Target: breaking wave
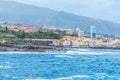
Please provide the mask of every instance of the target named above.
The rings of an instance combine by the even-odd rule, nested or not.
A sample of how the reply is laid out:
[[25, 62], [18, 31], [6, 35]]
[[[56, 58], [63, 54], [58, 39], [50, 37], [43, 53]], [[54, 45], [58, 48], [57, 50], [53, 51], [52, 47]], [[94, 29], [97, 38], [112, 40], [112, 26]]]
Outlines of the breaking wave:
[[73, 49], [69, 50], [52, 50], [44, 52], [0, 52], [0, 54], [67, 54], [72, 55], [77, 54], [90, 55], [100, 55], [113, 54], [113, 53], [116, 54], [120, 53], [120, 50], [104, 49]]
[[58, 78], [48, 79], [42, 78], [30, 79], [24, 79], [27, 80], [73, 80], [75, 78], [80, 78], [78, 79], [89, 77], [88, 75], [72, 75], [74, 76], [64, 77]]
[[74, 55], [72, 54], [77, 54], [90, 55], [107, 55], [110, 54], [108, 55], [113, 54], [119, 54], [120, 52], [120, 50], [116, 50], [118, 51], [114, 50], [110, 51], [111, 50], [102, 50], [88, 49], [77, 49], [73, 50], [69, 50], [65, 52], [62, 53], [65, 54], [69, 54]]
[[68, 55], [55, 55], [55, 57], [60, 58], [72, 58], [72, 56]]
[[24, 80], [77, 80], [75, 79], [80, 80], [84, 80], [82, 79], [89, 80], [97, 80], [95, 79], [100, 80], [119, 80], [120, 78], [119, 76], [107, 75], [109, 74], [103, 73], [95, 73], [97, 74], [89, 75], [74, 75], [66, 77], [54, 78], [51, 79], [41, 78], [27, 79]]

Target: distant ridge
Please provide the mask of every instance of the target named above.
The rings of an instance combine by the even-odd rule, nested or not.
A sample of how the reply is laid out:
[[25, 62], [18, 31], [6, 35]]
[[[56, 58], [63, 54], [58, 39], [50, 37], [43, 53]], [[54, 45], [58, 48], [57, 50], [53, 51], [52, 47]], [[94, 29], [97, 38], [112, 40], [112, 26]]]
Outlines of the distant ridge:
[[68, 28], [76, 29], [78, 27], [83, 30], [86, 31], [88, 31], [90, 26], [92, 25], [97, 27], [97, 31], [100, 33], [111, 34], [120, 34], [120, 25], [119, 23], [115, 23], [107, 21], [96, 19], [91, 18], [82, 16], [75, 15], [73, 14], [60, 11], [57, 11], [46, 8], [35, 7], [35, 6], [19, 3], [11, 1], [6, 1], [0, 0], [0, 21], [2, 21], [3, 23], [3, 21], [11, 23], [18, 23], [25, 24], [40, 25], [38, 26], [46, 25], [59, 27]]

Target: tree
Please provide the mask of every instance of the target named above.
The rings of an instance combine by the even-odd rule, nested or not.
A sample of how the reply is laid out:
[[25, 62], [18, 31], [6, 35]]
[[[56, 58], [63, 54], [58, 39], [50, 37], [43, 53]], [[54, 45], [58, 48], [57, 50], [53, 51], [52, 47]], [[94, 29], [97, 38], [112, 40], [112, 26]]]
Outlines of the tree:
[[15, 32], [16, 37], [19, 38], [23, 38], [21, 39], [25, 38], [25, 32], [23, 31], [17, 31], [19, 32]]
[[8, 27], [6, 25], [5, 30], [5, 32], [8, 32]]

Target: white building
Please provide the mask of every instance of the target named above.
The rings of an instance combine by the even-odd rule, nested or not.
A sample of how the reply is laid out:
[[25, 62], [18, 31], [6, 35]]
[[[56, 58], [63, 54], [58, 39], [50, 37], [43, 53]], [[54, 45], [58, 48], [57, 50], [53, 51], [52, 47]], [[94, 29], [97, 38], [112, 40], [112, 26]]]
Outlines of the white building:
[[83, 31], [79, 28], [76, 29], [76, 30], [78, 37], [82, 37], [84, 35], [84, 31]]

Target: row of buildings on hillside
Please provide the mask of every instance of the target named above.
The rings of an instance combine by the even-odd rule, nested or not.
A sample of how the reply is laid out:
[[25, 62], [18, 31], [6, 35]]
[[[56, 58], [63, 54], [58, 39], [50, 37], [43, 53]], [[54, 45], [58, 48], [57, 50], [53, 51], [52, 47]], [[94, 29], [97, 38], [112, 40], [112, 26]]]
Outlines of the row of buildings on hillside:
[[93, 38], [95, 39], [91, 38], [79, 37], [70, 36], [66, 36], [57, 40], [53, 41], [53, 45], [56, 46], [71, 47], [120, 47], [120, 40], [119, 39], [105, 38], [101, 39], [97, 39]]
[[61, 35], [62, 36], [72, 36], [70, 35], [80, 37], [95, 38], [99, 38], [108, 37], [113, 37], [113, 35], [111, 36], [109, 36], [109, 33], [108, 35], [102, 34], [98, 34], [97, 30], [95, 26], [90, 26], [90, 30], [86, 31], [81, 30], [80, 28], [72, 29], [59, 28], [54, 26], [39, 26], [39, 27], [35, 25], [36, 26], [31, 25], [21, 24], [12, 24], [4, 22], [1, 22], [0, 25], [0, 32], [1, 30], [4, 31], [7, 29], [17, 31], [23, 31], [28, 33], [31, 32], [39, 32], [37, 31], [42, 32], [53, 32]]
[[0, 23], [0, 29], [1, 31], [5, 31], [7, 29], [15, 31], [23, 31], [28, 33], [31, 32], [37, 32], [38, 30], [37, 26], [28, 25], [22, 24], [11, 24], [4, 22], [2, 23]]
[[101, 36], [97, 34], [97, 31], [95, 26], [90, 26], [90, 32], [87, 37], [85, 35], [83, 31], [82, 31], [78, 28], [76, 29], [77, 35], [78, 36], [64, 36], [64, 37], [57, 40], [53, 42], [53, 45], [57, 46], [72, 47], [120, 47], [120, 39], [117, 39], [108, 37], [104, 37], [102, 36], [101, 38]]

